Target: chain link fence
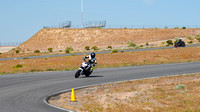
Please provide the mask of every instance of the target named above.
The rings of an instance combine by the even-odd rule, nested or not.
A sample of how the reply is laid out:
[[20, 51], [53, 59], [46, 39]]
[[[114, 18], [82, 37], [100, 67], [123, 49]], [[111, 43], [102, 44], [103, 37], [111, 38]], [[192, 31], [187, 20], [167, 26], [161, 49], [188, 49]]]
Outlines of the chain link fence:
[[[148, 29], [152, 28], [157, 29], [157, 28], [168, 29], [173, 29], [171, 28], [175, 29], [192, 28], [200, 28], [200, 25], [106, 25], [103, 27], [100, 28], [110, 29], [127, 29], [125, 28], [130, 29]], [[73, 25], [69, 28], [88, 28], [86, 27], [82, 27], [81, 25]], [[100, 27], [93, 27], [94, 28], [98, 28]], [[93, 28], [91, 27], [87, 27], [90, 28]]]
[[[157, 28], [166, 29], [172, 29], [172, 28], [176, 29], [195, 28], [200, 28], [200, 25], [102, 25], [100, 26], [96, 25], [92, 25], [92, 27], [88, 25], [84, 26], [80, 25], [71, 25], [71, 27], [67, 27], [73, 29], [89, 28], [98, 28], [113, 29], [127, 29], [125, 28], [130, 29], [152, 29], [150, 28], [159, 29]], [[61, 27], [54, 25], [55, 26], [51, 25], [53, 26], [43, 27], [44, 28], [64, 28], [62, 27]]]
[[200, 28], [200, 26], [196, 25], [108, 25], [104, 28], [122, 28], [137, 29], [148, 29], [152, 28], [156, 29], [158, 28], [169, 29], [167, 28], [171, 29], [172, 28], [177, 29], [181, 28], [179, 29], [192, 28]]
[[81, 28], [100, 28], [115, 29], [124, 29], [122, 28], [127, 29], [125, 28], [132, 29], [148, 29], [152, 28], [156, 29], [159, 28], [163, 28], [167, 29], [167, 28], [171, 29], [172, 28], [177, 29], [181, 28], [179, 29], [194, 28], [200, 28], [200, 25], [136, 25], [138, 24], [132, 25], [107, 25], [107, 24], [106, 20], [101, 20], [103, 21], [88, 21], [86, 22], [82, 25], [72, 25], [72, 22], [70, 21], [63, 22], [58, 25], [54, 25], [46, 26], [42, 27], [45, 29], [46, 28], [75, 28], [73, 29], [78, 28], [78, 29]]

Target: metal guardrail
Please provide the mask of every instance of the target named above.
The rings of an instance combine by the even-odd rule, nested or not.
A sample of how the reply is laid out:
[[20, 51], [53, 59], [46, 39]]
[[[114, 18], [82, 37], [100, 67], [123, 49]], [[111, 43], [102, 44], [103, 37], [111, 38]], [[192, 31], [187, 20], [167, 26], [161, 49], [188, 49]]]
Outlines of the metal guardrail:
[[83, 28], [104, 28], [106, 25], [106, 21], [90, 21], [86, 22], [83, 26]]
[[67, 21], [62, 23], [61, 23], [58, 25], [44, 26], [43, 29], [48, 28], [70, 28], [71, 26], [71, 21]]

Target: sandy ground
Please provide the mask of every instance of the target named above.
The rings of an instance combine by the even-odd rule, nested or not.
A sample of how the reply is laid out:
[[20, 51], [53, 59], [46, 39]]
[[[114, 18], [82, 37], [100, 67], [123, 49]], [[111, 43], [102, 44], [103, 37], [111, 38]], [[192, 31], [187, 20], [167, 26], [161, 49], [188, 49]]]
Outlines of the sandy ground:
[[18, 46], [0, 46], [0, 53], [8, 52], [10, 50]]
[[70, 99], [71, 93], [69, 92], [60, 95], [55, 97], [52, 97], [49, 102], [54, 105], [63, 108], [74, 110], [78, 112], [124, 112], [163, 112], [192, 111], [199, 111], [199, 105], [200, 103], [198, 99], [200, 98], [199, 93], [200, 93], [199, 89], [200, 73], [196, 74], [187, 74], [183, 75], [171, 76], [156, 78], [140, 80], [127, 81], [118, 83], [114, 83], [87, 88], [78, 90], [76, 90], [76, 102], [71, 102]]

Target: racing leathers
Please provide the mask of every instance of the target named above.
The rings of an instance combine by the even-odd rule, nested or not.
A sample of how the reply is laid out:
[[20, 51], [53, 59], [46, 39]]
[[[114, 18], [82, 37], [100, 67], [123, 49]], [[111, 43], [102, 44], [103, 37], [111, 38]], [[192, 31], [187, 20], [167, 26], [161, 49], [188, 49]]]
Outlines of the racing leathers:
[[93, 59], [91, 55], [89, 55], [82, 58], [84, 59], [82, 60], [86, 61], [87, 58], [88, 60], [88, 66], [86, 68], [87, 71], [92, 65], [93, 67], [97, 65], [97, 62], [95, 56]]

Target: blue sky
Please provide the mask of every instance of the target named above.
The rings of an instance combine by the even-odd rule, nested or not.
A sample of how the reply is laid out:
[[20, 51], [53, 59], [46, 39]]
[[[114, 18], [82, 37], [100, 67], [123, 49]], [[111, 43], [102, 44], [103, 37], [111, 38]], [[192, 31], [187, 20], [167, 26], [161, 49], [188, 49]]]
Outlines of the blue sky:
[[[84, 0], [84, 22], [89, 21], [106, 20], [107, 25], [166, 25], [191, 25], [200, 26], [200, 19], [199, 8], [200, 0]], [[45, 26], [54, 25], [58, 25], [58, 24], [68, 20], [72, 22], [72, 25], [81, 25], [81, 0], [0, 0], [0, 43], [5, 42], [14, 42], [25, 41], [31, 37], [41, 29]]]

